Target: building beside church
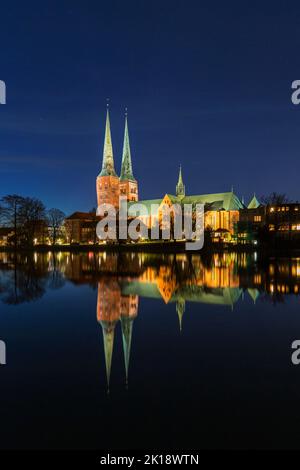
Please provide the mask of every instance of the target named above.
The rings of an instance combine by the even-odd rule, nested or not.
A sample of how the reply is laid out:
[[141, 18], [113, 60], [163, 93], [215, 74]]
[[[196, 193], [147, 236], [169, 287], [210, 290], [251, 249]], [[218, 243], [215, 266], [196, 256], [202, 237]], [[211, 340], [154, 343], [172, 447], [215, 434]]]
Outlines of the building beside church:
[[260, 203], [254, 195], [254, 196], [248, 207], [240, 211], [240, 219], [238, 225], [238, 240], [240, 243], [243, 239], [248, 242], [255, 238], [265, 242], [267, 244], [278, 241], [281, 243], [286, 241], [290, 247], [296, 248], [299, 244], [300, 240], [300, 203], [296, 202], [290, 203], [284, 202], [264, 205]]

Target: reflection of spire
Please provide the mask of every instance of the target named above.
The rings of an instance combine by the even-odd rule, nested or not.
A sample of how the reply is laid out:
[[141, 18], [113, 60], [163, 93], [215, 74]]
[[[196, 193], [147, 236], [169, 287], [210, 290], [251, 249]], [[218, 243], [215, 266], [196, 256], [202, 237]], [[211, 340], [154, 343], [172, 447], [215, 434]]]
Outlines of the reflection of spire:
[[134, 318], [126, 316], [122, 316], [121, 321], [122, 334], [123, 344], [124, 359], [125, 363], [126, 379], [126, 386], [128, 383], [128, 375], [130, 356], [131, 346], [132, 334], [133, 324]]
[[249, 288], [247, 289], [249, 294], [252, 299], [254, 304], [256, 303], [256, 301], [260, 294], [258, 290], [259, 289], [253, 288]]
[[176, 311], [178, 315], [179, 321], [180, 333], [182, 330], [182, 321], [183, 315], [185, 311], [185, 300], [182, 298], [181, 298], [177, 300], [176, 305]]
[[132, 336], [133, 322], [136, 317], [138, 313], [138, 296], [132, 295], [127, 296], [121, 296], [121, 323], [122, 335], [124, 358], [125, 363], [126, 379], [126, 387], [128, 384], [128, 375], [130, 356]]
[[97, 313], [97, 318], [103, 329], [103, 336], [107, 381], [108, 393], [109, 389], [110, 380], [112, 359], [114, 339], [114, 333], [115, 327], [120, 317], [120, 291], [118, 283], [112, 278], [102, 278], [98, 284]]
[[107, 388], [109, 393], [110, 378], [111, 372], [112, 355], [113, 351], [114, 337], [115, 324], [107, 325], [105, 325], [105, 322], [101, 322], [103, 331], [104, 350], [105, 354], [106, 373], [107, 381]]

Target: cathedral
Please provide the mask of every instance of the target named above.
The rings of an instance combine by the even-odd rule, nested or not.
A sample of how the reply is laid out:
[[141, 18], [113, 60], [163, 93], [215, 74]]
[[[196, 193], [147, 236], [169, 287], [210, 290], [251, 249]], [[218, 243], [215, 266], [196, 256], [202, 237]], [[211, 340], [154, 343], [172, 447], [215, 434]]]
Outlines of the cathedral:
[[[195, 204], [200, 203], [205, 205], [205, 226], [215, 230], [221, 229], [233, 234], [234, 226], [239, 218], [239, 212], [244, 206], [236, 195], [232, 191], [223, 193], [211, 194], [206, 194], [191, 196], [186, 195], [185, 186], [183, 182], [182, 170], [180, 166], [178, 181], [176, 187], [176, 195], [167, 194], [163, 197], [149, 200], [143, 200], [139, 201], [145, 208], [145, 213], [140, 212], [139, 217], [149, 229], [160, 220], [160, 206], [166, 204], [170, 207], [174, 204]], [[97, 200], [98, 206], [102, 203], [110, 203], [117, 209], [119, 206], [119, 197], [126, 197], [129, 207], [131, 203], [138, 201], [138, 183], [133, 174], [127, 117], [125, 119], [125, 125], [123, 149], [120, 178], [118, 177], [115, 170], [109, 116], [109, 111], [107, 111], [102, 166], [101, 171], [96, 180]], [[149, 213], [152, 204], [158, 205], [157, 211]]]
[[[139, 193], [138, 182], [134, 176], [133, 171], [128, 126], [127, 112], [125, 118], [124, 138], [120, 176], [116, 173], [115, 166], [111, 133], [109, 109], [107, 109], [102, 164], [101, 170], [96, 179], [96, 185], [97, 205], [105, 203], [113, 205], [117, 210], [119, 206], [119, 198], [126, 198], [129, 207], [138, 201], [145, 207], [139, 213], [138, 218], [150, 229], [161, 221], [162, 206], [167, 205], [171, 208], [175, 204], [183, 205], [188, 204], [203, 204], [205, 209], [204, 224], [206, 230], [210, 230], [214, 239], [220, 239], [229, 241], [235, 232], [235, 228], [240, 218], [240, 211], [247, 208], [232, 190], [227, 192], [192, 195], [186, 194], [186, 187], [183, 180], [182, 168], [180, 167], [177, 185], [174, 194], [167, 193], [163, 197], [147, 200], [139, 200]], [[95, 228], [99, 218], [93, 213], [76, 212], [66, 219], [66, 224], [69, 243], [91, 244], [96, 242], [95, 235]], [[255, 196], [250, 203], [248, 208], [255, 209], [261, 205]], [[153, 204], [157, 208], [153, 211]]]

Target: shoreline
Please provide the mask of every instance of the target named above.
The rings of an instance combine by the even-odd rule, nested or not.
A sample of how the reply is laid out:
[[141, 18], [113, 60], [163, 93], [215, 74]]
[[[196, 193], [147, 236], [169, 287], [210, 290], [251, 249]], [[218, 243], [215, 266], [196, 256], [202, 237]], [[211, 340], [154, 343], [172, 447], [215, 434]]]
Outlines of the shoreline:
[[18, 247], [17, 249], [7, 246], [0, 247], [0, 252], [15, 253], [25, 253], [36, 252], [40, 253], [57, 252], [69, 252], [73, 253], [96, 252], [128, 252], [159, 253], [163, 254], [168, 253], [185, 253], [189, 255], [216, 253], [256, 253], [263, 256], [300, 256], [300, 248], [276, 247], [261, 247], [250, 245], [216, 245], [218, 246], [211, 245], [205, 246], [200, 250], [186, 250], [185, 246], [185, 242], [164, 242], [166, 243], [140, 244], [116, 244], [94, 245], [41, 245], [30, 247]]

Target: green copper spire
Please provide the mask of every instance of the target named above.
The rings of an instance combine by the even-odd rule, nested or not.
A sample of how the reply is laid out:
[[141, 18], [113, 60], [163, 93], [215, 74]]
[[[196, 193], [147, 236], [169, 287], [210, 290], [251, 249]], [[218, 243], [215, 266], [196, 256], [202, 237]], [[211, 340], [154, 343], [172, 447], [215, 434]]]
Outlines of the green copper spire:
[[178, 182], [176, 186], [176, 196], [180, 197], [184, 197], [185, 195], [185, 187], [183, 183], [182, 175], [181, 164], [180, 166], [179, 173]]
[[135, 179], [133, 175], [132, 166], [131, 155], [129, 137], [128, 128], [127, 113], [126, 111], [125, 120], [125, 127], [124, 136], [123, 151], [121, 169], [120, 181], [128, 180], [135, 181]]
[[114, 163], [112, 143], [110, 126], [109, 111], [108, 107], [107, 106], [106, 126], [105, 130], [105, 134], [103, 154], [102, 169], [99, 175], [100, 176], [117, 176], [115, 172]]
[[126, 384], [128, 384], [128, 374], [130, 357], [131, 343], [132, 336], [133, 320], [135, 319], [128, 317], [122, 316], [121, 321], [122, 335], [123, 343], [124, 359], [125, 363], [126, 379]]
[[260, 205], [260, 203], [256, 197], [255, 192], [253, 196], [253, 197], [249, 203], [248, 205], [248, 209], [255, 209], [259, 207]]

